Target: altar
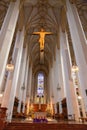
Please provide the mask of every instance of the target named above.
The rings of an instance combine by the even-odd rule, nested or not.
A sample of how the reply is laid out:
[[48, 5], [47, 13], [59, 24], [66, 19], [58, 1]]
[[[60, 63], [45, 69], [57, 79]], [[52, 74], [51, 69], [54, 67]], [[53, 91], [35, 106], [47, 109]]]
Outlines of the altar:
[[35, 112], [34, 115], [34, 117], [46, 117], [47, 113], [45, 112]]
[[33, 104], [33, 111], [36, 112], [46, 112], [47, 104]]

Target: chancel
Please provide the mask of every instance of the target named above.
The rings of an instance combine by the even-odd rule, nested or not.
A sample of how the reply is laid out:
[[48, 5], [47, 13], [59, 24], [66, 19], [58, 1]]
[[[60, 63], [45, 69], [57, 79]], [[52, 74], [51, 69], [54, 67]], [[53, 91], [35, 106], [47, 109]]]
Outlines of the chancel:
[[61, 130], [87, 130], [87, 1], [85, 0], [0, 0], [0, 130], [38, 130], [38, 129], [43, 130]]

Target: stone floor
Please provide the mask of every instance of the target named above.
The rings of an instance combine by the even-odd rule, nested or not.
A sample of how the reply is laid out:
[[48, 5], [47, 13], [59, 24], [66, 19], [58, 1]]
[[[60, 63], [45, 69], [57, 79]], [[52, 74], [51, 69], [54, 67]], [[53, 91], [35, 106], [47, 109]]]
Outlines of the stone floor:
[[[48, 118], [47, 117], [48, 122], [46, 123], [57, 123], [62, 124], [60, 123], [67, 124], [87, 124], [87, 122], [77, 121], [69, 121], [61, 120], [57, 121], [56, 119]], [[29, 118], [23, 119], [13, 119], [12, 122], [16, 122], [29, 123], [33, 123], [33, 120], [30, 116]]]

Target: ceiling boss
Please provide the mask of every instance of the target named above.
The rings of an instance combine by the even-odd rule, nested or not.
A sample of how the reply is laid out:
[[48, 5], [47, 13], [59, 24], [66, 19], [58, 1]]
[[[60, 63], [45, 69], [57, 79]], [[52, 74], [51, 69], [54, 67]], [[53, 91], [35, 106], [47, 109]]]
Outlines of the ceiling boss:
[[39, 34], [40, 36], [39, 40], [40, 46], [40, 51], [43, 51], [44, 49], [45, 36], [47, 34], [52, 34], [52, 32], [48, 32], [44, 31], [44, 29], [42, 27], [40, 32], [33, 32], [33, 34]]

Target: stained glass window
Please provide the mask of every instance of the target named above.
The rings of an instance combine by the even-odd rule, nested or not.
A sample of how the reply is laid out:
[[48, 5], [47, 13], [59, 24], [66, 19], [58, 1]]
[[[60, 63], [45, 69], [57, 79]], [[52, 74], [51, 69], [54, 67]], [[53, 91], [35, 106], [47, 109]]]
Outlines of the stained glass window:
[[39, 96], [43, 96], [44, 94], [44, 77], [43, 73], [39, 73], [38, 75], [38, 79], [37, 90], [37, 95]]

